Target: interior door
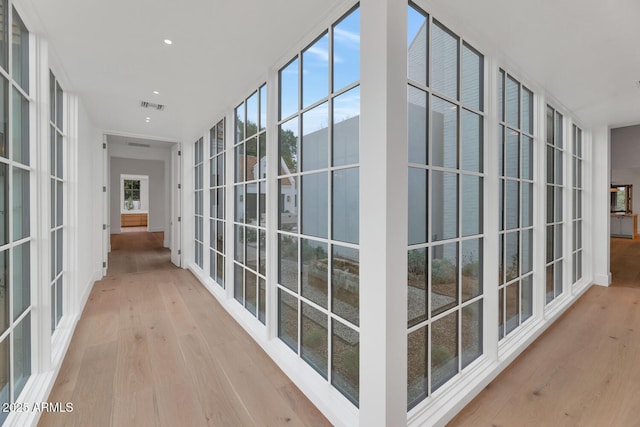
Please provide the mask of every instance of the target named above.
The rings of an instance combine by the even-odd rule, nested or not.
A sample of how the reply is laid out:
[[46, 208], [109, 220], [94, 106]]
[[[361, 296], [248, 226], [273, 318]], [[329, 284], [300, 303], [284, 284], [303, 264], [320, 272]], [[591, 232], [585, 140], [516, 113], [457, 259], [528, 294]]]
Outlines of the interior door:
[[171, 225], [171, 262], [181, 268], [181, 207], [182, 203], [181, 192], [181, 184], [182, 178], [181, 169], [181, 144], [176, 144], [172, 147], [171, 158]]

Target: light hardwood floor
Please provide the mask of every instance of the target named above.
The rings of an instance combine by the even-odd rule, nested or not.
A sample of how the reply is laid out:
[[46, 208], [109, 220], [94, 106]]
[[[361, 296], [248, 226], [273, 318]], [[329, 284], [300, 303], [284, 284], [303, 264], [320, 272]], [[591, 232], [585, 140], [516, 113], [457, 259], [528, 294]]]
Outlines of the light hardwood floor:
[[640, 240], [611, 239], [611, 265], [613, 284], [608, 288], [594, 286], [510, 366], [482, 391], [448, 426], [573, 426], [614, 427], [640, 426]]
[[112, 236], [109, 275], [94, 286], [49, 399], [50, 402], [72, 402], [75, 410], [69, 413], [47, 413], [42, 415], [39, 426], [168, 426], [321, 426], [330, 425], [322, 415], [246, 333], [234, 321], [190, 272], [176, 268], [171, 264], [169, 251], [162, 248], [162, 233], [127, 233]]

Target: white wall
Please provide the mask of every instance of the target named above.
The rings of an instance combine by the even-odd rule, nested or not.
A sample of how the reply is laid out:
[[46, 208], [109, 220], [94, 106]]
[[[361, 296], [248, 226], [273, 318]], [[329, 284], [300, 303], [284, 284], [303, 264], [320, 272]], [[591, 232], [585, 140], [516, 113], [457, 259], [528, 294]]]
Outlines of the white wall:
[[[102, 133], [94, 127], [83, 106], [79, 101], [78, 106], [78, 131], [77, 150], [78, 154], [77, 169], [77, 193], [78, 201], [77, 226], [78, 246], [77, 250], [78, 282], [78, 302], [83, 303], [82, 299], [88, 291], [95, 280], [101, 278], [102, 264], [102, 173], [103, 168], [102, 159]], [[84, 307], [80, 306], [80, 311]]]
[[624, 185], [629, 184], [633, 186], [633, 204], [632, 208], [634, 213], [640, 213], [640, 125], [620, 128], [612, 129], [611, 134], [611, 183], [614, 184]]
[[110, 211], [111, 233], [120, 233], [120, 218], [121, 208], [120, 197], [121, 193], [120, 188], [120, 176], [124, 174], [129, 175], [147, 175], [149, 178], [149, 212], [148, 223], [149, 231], [164, 231], [165, 235], [170, 234], [170, 230], [167, 224], [166, 220], [168, 213], [169, 188], [166, 182], [166, 167], [167, 163], [160, 160], [144, 160], [123, 158], [111, 156], [110, 169]]

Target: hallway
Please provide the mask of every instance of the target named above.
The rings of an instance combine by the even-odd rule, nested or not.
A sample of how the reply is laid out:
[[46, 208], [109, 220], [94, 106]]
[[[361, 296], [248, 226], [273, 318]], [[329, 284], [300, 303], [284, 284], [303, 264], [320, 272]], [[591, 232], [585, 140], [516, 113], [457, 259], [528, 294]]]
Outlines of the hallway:
[[113, 236], [108, 276], [95, 284], [83, 312], [48, 402], [73, 402], [73, 413], [43, 413], [39, 426], [234, 426], [269, 425], [321, 426], [330, 424], [259, 347], [225, 311], [189, 271], [171, 265], [169, 249], [162, 248], [162, 233], [126, 233]]
[[611, 267], [613, 282], [609, 288], [594, 286], [536, 341], [526, 350], [449, 423], [449, 427], [512, 426], [524, 427], [529, 426], [609, 426], [622, 427], [639, 425], [640, 397], [637, 390], [640, 383], [640, 265], [640, 243], [636, 240], [613, 238], [611, 242]]

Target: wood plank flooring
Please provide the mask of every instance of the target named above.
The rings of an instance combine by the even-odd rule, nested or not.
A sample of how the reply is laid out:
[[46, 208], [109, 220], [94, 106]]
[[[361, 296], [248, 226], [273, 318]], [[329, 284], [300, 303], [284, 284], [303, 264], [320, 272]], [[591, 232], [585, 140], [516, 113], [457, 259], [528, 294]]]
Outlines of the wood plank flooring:
[[171, 264], [169, 251], [162, 248], [162, 233], [126, 233], [113, 236], [108, 276], [95, 284], [76, 330], [52, 392], [48, 401], [73, 402], [75, 411], [68, 413], [44, 413], [38, 426], [168, 426], [323, 426], [330, 425], [326, 419], [224, 310], [190, 272], [176, 268]]
[[594, 286], [553, 325], [450, 422], [448, 426], [537, 426], [602, 426], [615, 427], [640, 426], [640, 261], [640, 240], [611, 239], [611, 265], [613, 284], [608, 288]]

